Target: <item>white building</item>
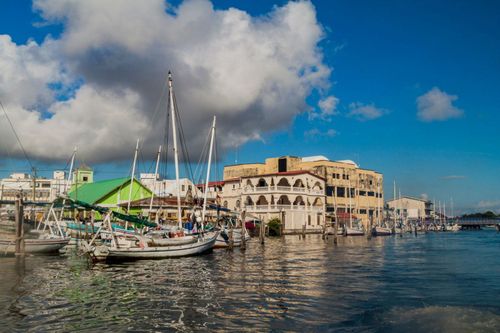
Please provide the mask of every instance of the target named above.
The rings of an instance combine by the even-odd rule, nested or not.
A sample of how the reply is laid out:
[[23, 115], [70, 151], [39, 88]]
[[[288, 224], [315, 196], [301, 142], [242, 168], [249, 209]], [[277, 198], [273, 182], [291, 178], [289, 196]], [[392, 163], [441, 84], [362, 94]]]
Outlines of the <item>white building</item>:
[[253, 176], [248, 176], [224, 180], [223, 184], [222, 201], [224, 207], [235, 210], [245, 210], [249, 216], [254, 216], [266, 222], [275, 217], [280, 219], [283, 225], [284, 233], [300, 232], [304, 225], [307, 232], [321, 231], [325, 223], [325, 179], [308, 171], [294, 171], [273, 173]]
[[412, 197], [408, 196], [404, 196], [397, 199], [388, 200], [387, 205], [390, 210], [395, 211], [397, 216], [413, 220], [422, 219], [420, 220], [431, 219], [434, 213], [433, 209], [433, 205], [431, 201]]
[[[175, 179], [168, 179], [160, 180], [158, 174], [150, 173], [140, 173], [140, 182], [149, 189], [154, 192], [155, 196], [164, 197], [169, 197], [177, 195], [177, 183]], [[184, 199], [190, 190], [192, 197], [200, 197], [201, 193], [191, 180], [184, 178], [179, 179], [180, 189], [180, 196]]]
[[[68, 182], [65, 178], [66, 175], [64, 171], [54, 171], [53, 178], [49, 179], [45, 178], [34, 178], [30, 175], [25, 173], [13, 173], [8, 178], [0, 179], [0, 200], [15, 200], [16, 196], [21, 193], [24, 199], [28, 201], [45, 202], [51, 202], [59, 195], [63, 193], [70, 188]], [[35, 195], [33, 198], [33, 188], [35, 188]]]

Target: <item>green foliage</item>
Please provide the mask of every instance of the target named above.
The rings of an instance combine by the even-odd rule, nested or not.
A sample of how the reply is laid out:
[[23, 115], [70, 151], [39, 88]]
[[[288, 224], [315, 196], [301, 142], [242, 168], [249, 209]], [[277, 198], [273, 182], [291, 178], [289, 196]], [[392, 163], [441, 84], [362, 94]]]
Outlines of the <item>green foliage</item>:
[[500, 218], [500, 215], [496, 215], [495, 213], [491, 211], [487, 211], [487, 212], [480, 213], [466, 214], [462, 215], [462, 218], [474, 218], [489, 219]]
[[281, 220], [278, 218], [273, 218], [267, 223], [269, 230], [269, 236], [280, 236], [281, 234]]

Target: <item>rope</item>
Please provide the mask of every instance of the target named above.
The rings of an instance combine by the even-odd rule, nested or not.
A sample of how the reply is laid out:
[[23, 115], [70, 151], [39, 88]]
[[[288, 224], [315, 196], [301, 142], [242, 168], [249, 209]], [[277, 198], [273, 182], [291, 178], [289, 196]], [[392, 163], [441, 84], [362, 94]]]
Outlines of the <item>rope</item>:
[[34, 167], [30, 159], [27, 154], [25, 149], [13, 125], [1, 100], [0, 101], [0, 106], [1, 106], [3, 111], [14, 134], [16, 139], [19, 144], [21, 148], [25, 158], [28, 162], [32, 170], [34, 169]]

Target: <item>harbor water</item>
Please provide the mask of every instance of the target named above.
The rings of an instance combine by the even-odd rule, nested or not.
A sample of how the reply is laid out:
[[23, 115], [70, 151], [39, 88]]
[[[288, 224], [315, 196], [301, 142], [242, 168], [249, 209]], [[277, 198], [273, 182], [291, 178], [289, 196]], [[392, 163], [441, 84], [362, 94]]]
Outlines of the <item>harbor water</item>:
[[500, 332], [500, 234], [493, 230], [454, 232], [447, 232], [373, 238], [369, 240], [364, 237], [340, 238], [335, 246], [331, 235], [327, 242], [318, 235], [309, 235], [303, 240], [298, 236], [270, 239], [262, 246], [253, 238], [245, 252], [218, 250], [203, 256], [178, 259], [140, 261], [118, 264], [91, 264], [71, 251], [64, 256], [28, 256], [22, 264], [12, 257], [0, 257], [0, 332], [70, 332], [123, 331], [144, 332], [240, 331], [413, 332]]

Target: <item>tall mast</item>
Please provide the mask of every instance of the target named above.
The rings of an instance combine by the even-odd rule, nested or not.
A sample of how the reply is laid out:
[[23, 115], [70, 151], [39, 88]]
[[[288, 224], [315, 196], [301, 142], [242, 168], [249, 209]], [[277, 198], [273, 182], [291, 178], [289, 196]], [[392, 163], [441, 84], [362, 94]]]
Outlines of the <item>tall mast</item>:
[[150, 218], [151, 214], [153, 204], [154, 196], [156, 188], [156, 181], [158, 173], [159, 164], [160, 160], [162, 146], [160, 144], [157, 156], [157, 160], [156, 162], [154, 178], [153, 183], [153, 189], [149, 207], [149, 216]]
[[352, 228], [352, 202], [351, 183], [350, 170], [345, 170], [347, 171], [347, 175], [349, 187], [348, 186], [349, 192], [348, 191], [349, 198], [349, 216], [350, 228]]
[[396, 224], [397, 218], [396, 214], [397, 210], [396, 210], [398, 202], [397, 203], [396, 192], [396, 183], [394, 179], [393, 184], [393, 192], [394, 208], [394, 225]]
[[380, 181], [378, 178], [377, 185], [377, 225], [380, 225]]
[[[68, 190], [68, 185], [70, 185], [73, 179], [72, 175], [74, 164], [75, 157], [77, 152], [77, 146], [75, 146], [74, 149], [71, 160], [70, 165], [69, 173], [67, 179], [67, 180], [64, 185], [64, 189], [63, 194], [66, 195]], [[63, 217], [64, 209], [64, 205], [66, 200], [64, 198], [63, 203], [61, 210], [59, 219], [61, 220]]]
[[181, 205], [180, 192], [179, 167], [178, 152], [177, 143], [176, 120], [176, 116], [173, 92], [173, 84], [172, 75], [169, 71], [168, 77], [170, 104], [172, 123], [173, 143], [175, 167], [177, 193], [177, 208], [178, 224], [179, 228], [182, 228]]
[[[131, 215], [130, 214], [130, 209], [132, 197], [133, 181], [134, 180], [136, 164], [139, 146], [139, 139], [137, 139], [135, 151], [134, 156], [133, 164], [130, 182], [128, 199], [127, 208], [127, 214]], [[126, 230], [128, 226], [128, 221], [126, 221], [125, 228]]]
[[213, 122], [211, 130], [211, 134], [210, 145], [208, 161], [207, 172], [205, 186], [204, 197], [202, 213], [202, 220], [201, 224], [202, 228], [201, 230], [203, 231], [204, 224], [206, 211], [207, 201], [208, 188], [210, 173], [211, 167], [211, 163], [213, 147], [215, 134], [216, 118], [216, 116], [213, 117]]

